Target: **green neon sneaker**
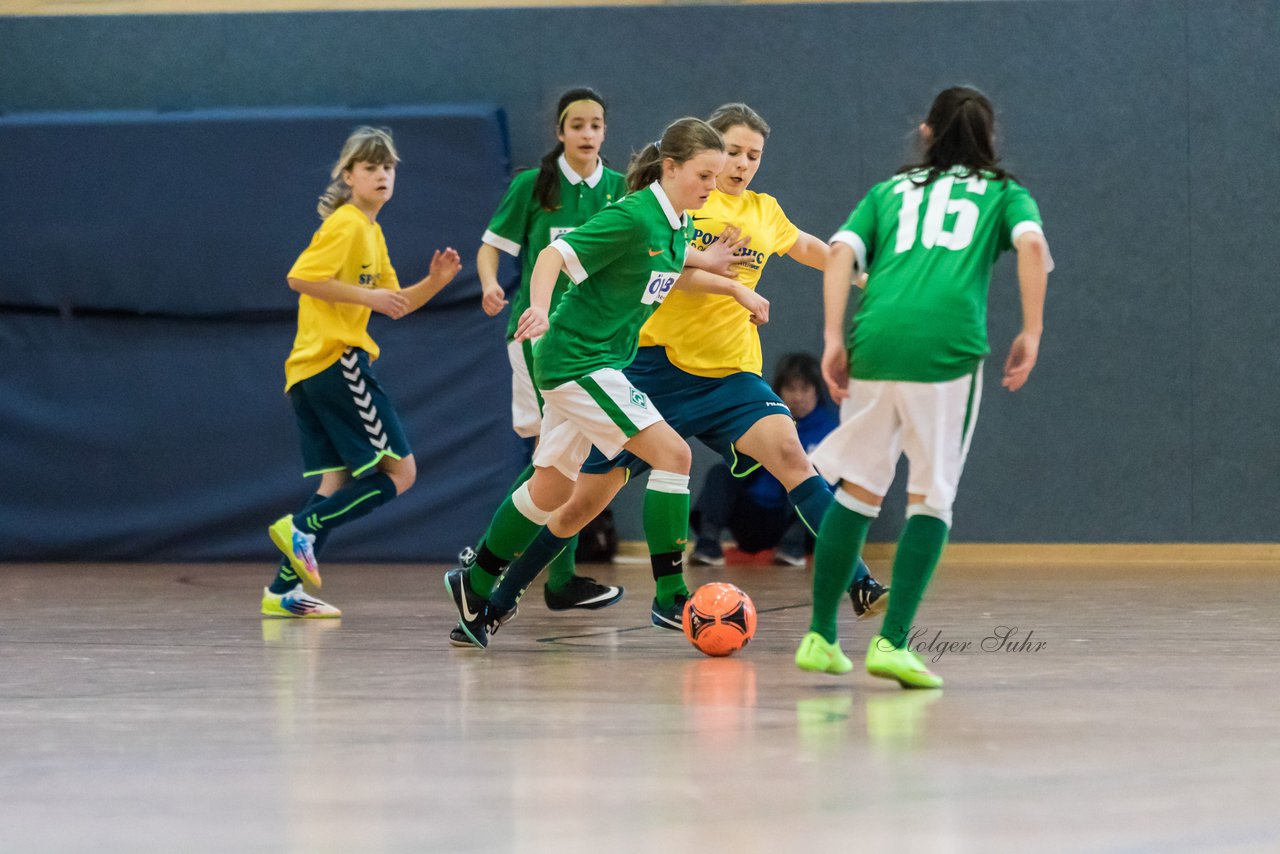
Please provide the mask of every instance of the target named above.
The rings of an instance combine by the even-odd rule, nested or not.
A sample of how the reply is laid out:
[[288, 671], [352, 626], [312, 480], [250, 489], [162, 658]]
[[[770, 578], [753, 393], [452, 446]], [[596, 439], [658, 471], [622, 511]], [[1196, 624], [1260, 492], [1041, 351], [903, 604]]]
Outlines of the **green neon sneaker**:
[[269, 534], [272, 541], [287, 559], [297, 575], [315, 588], [320, 590], [322, 582], [314, 551], [314, 536], [306, 534], [296, 529], [290, 516], [284, 516], [269, 527]]
[[849, 673], [853, 668], [853, 663], [842, 651], [838, 641], [830, 644], [819, 633], [811, 631], [805, 635], [795, 655], [795, 663], [801, 670], [839, 675]]
[[918, 655], [907, 648], [894, 648], [882, 635], [877, 635], [871, 640], [866, 657], [867, 672], [874, 676], [895, 680], [904, 688], [941, 688], [944, 680], [930, 672]]
[[335, 619], [341, 617], [341, 611], [327, 603], [306, 593], [300, 583], [284, 594], [274, 594], [268, 588], [264, 588], [261, 609], [262, 616], [311, 619]]

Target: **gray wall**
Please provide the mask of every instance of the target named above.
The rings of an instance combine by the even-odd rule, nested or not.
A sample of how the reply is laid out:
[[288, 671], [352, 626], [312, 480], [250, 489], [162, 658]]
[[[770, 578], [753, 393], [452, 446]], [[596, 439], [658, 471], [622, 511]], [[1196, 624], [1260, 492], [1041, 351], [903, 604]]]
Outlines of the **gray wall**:
[[[958, 506], [956, 541], [1243, 541], [1280, 539], [1280, 466], [1272, 439], [1278, 397], [1269, 380], [1280, 351], [1270, 327], [1280, 301], [1276, 291], [1280, 116], [1280, 4], [1263, 0], [1046, 2], [456, 11], [0, 20], [0, 109], [8, 111], [115, 108], [491, 101], [508, 110], [515, 166], [531, 164], [548, 144], [549, 111], [560, 88], [589, 82], [610, 97], [609, 155], [616, 166], [674, 116], [704, 113], [725, 100], [746, 100], [776, 128], [755, 188], [776, 194], [800, 227], [826, 237], [865, 190], [904, 160], [908, 135], [938, 88], [963, 81], [985, 88], [1000, 108], [1007, 162], [1039, 198], [1059, 272], [1052, 277], [1041, 363], [1027, 389], [1013, 396], [998, 388], [1000, 362], [1018, 321], [1015, 283], [1007, 260], [993, 280], [988, 390]], [[767, 363], [786, 350], [820, 345], [819, 276], [784, 259], [772, 261], [763, 285], [776, 318], [764, 333]], [[619, 505], [623, 535], [638, 536], [638, 493]], [[874, 536], [892, 536], [896, 522], [887, 517]]]

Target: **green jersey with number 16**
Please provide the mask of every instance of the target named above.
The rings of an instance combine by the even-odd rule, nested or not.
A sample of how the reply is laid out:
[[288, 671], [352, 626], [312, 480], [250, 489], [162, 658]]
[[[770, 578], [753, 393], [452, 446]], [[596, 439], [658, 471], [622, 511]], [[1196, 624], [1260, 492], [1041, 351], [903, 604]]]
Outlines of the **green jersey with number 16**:
[[988, 352], [986, 313], [991, 271], [999, 255], [1027, 230], [1043, 233], [1038, 206], [1025, 188], [1012, 180], [996, 180], [990, 173], [976, 174], [962, 167], [954, 167], [923, 186], [924, 170], [898, 175], [873, 187], [831, 240], [853, 247], [859, 267], [870, 275], [848, 338], [851, 378], [919, 382], [946, 382], [973, 372]]

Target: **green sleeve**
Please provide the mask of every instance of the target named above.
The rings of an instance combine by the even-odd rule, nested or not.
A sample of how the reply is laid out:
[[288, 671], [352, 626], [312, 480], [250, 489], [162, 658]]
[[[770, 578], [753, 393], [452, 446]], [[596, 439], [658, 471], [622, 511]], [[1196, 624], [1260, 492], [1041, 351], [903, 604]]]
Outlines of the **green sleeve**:
[[593, 274], [598, 272], [619, 258], [629, 249], [643, 248], [648, 245], [634, 238], [635, 225], [629, 209], [618, 205], [610, 205], [594, 215], [586, 223], [550, 244], [557, 249], [565, 259], [565, 267], [574, 283], [580, 283]]
[[517, 256], [525, 244], [532, 207], [535, 203], [533, 197], [533, 189], [537, 171], [530, 169], [517, 174], [513, 179], [490, 222], [481, 241], [513, 256]]
[[1038, 206], [1026, 188], [1010, 180], [1006, 193], [1007, 199], [1004, 208], [1004, 217], [1000, 231], [1000, 246], [1003, 251], [1012, 248], [1014, 239], [1029, 229], [1043, 234], [1043, 225]]
[[844, 243], [854, 249], [858, 270], [867, 271], [872, 262], [876, 238], [876, 206], [873, 191], [863, 198], [850, 215], [846, 221], [831, 239], [830, 243]]

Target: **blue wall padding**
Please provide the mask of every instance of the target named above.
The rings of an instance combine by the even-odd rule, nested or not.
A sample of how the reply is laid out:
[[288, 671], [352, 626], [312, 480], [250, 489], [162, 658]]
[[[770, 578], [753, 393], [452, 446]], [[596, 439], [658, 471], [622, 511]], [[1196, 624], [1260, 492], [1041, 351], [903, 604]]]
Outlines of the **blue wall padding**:
[[[451, 244], [473, 260], [473, 247], [508, 180], [509, 165], [502, 117], [494, 107], [465, 106], [307, 109], [212, 110], [175, 113], [140, 111], [0, 116], [0, 242], [6, 257], [0, 268], [0, 305], [123, 311], [182, 316], [223, 315], [291, 309], [297, 298], [283, 285], [285, 274], [320, 222], [314, 207], [347, 135], [358, 123], [391, 127], [402, 159], [394, 197], [380, 218], [400, 280], [407, 285], [425, 276], [433, 250]], [[479, 289], [472, 262], [440, 298], [443, 304], [473, 297]]]
[[[1280, 398], [1271, 379], [1279, 359], [1276, 223], [1280, 221], [1280, 109], [1280, 5], [1270, 0], [1048, 0], [1037, 2], [750, 4], [732, 9], [701, 6], [343, 12], [300, 14], [0, 17], [0, 111], [203, 109], [249, 106], [273, 112], [295, 104], [495, 103], [506, 111], [513, 165], [533, 165], [550, 144], [556, 96], [569, 85], [595, 85], [610, 101], [604, 154], [618, 169], [670, 119], [740, 99], [756, 107], [774, 127], [754, 189], [775, 195], [799, 228], [829, 237], [862, 194], [906, 159], [912, 131], [939, 87], [962, 82], [980, 86], [996, 100], [1006, 164], [1025, 180], [1040, 203], [1058, 269], [1051, 278], [1041, 360], [1027, 387], [1015, 395], [998, 388], [1002, 362], [1020, 321], [1013, 262], [1006, 258], [996, 269], [990, 300], [992, 355], [985, 368], [987, 389], [956, 509], [953, 541], [1169, 542], [1280, 541], [1280, 459], [1275, 440]], [[773, 308], [763, 336], [766, 372], [784, 351], [821, 349], [821, 276], [793, 262], [775, 258], [760, 283]], [[287, 184], [299, 199], [276, 221], [297, 234], [271, 246], [270, 290], [314, 226], [309, 214], [339, 140], [326, 140], [302, 161], [290, 157], [271, 168], [312, 170]], [[391, 227], [398, 206], [420, 191], [429, 195], [451, 162], [409, 177], [421, 160], [409, 151], [387, 222], [393, 257], [406, 279], [414, 239]], [[459, 236], [468, 266], [498, 192], [485, 187], [463, 208], [478, 224]], [[631, 486], [614, 505], [621, 534], [639, 540], [643, 486]], [[895, 538], [902, 520], [904, 478], [899, 477], [871, 538]], [[20, 277], [26, 294], [85, 285], [0, 264], [0, 275]], [[469, 398], [482, 407], [508, 376], [498, 360]], [[0, 519], [23, 506], [7, 471], [0, 485]], [[0, 387], [27, 370], [21, 350], [0, 366]], [[39, 180], [58, 183], [59, 159], [40, 155]], [[58, 453], [23, 468], [61, 477]], [[12, 194], [0, 183], [0, 230], [9, 228]], [[237, 429], [238, 415], [205, 424], [209, 432]], [[4, 437], [22, 431], [5, 409]], [[488, 445], [464, 450], [483, 466]], [[473, 281], [446, 296], [475, 295]], [[444, 239], [430, 231], [423, 252]], [[376, 45], [374, 59], [352, 45]], [[21, 168], [2, 155], [0, 169]]]
[[[282, 362], [295, 331], [291, 321], [248, 322], [102, 318], [62, 318], [0, 314], [0, 357], [8, 366], [0, 399], [0, 467], [4, 512], [0, 514], [0, 560], [262, 560], [273, 560], [265, 525], [300, 506], [318, 479], [304, 480], [292, 408], [283, 394]], [[519, 445], [509, 427], [509, 389], [506, 364], [501, 331], [472, 304], [421, 312], [397, 322], [377, 317], [370, 328], [385, 354], [374, 366], [404, 420], [418, 466], [418, 486], [378, 512], [333, 535], [326, 559], [417, 561], [448, 558], [477, 535], [519, 467]]]

